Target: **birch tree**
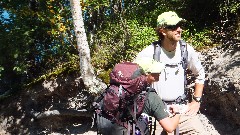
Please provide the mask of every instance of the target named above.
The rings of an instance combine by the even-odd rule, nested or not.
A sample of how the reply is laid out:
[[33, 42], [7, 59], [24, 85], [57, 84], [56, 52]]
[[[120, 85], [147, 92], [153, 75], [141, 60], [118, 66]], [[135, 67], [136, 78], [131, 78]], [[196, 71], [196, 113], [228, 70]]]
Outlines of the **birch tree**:
[[91, 62], [90, 51], [84, 26], [84, 23], [82, 13], [82, 9], [80, 5], [80, 0], [70, 0], [71, 11], [73, 19], [74, 28], [77, 44], [77, 48], [79, 53], [80, 63], [80, 67], [81, 77], [83, 81], [86, 88], [87, 89], [88, 89], [90, 93], [96, 94], [101, 90], [105, 88], [106, 88], [106, 84], [102, 83], [99, 79], [97, 79], [94, 73], [93, 66], [92, 68]]

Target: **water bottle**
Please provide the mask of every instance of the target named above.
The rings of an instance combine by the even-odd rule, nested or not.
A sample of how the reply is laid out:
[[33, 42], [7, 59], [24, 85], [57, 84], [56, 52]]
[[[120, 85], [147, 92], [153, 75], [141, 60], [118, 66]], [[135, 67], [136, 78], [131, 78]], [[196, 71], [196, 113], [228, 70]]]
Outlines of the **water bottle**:
[[140, 132], [139, 128], [136, 127], [135, 134], [136, 135], [141, 135], [141, 130]]
[[145, 113], [141, 114], [142, 115], [138, 118], [137, 125], [139, 127], [136, 127], [135, 134], [136, 135], [141, 135], [141, 130], [140, 130], [141, 128], [143, 132], [144, 131], [146, 132], [142, 134], [147, 134], [145, 133], [150, 132], [149, 129], [148, 125], [149, 123], [149, 116], [146, 114]]

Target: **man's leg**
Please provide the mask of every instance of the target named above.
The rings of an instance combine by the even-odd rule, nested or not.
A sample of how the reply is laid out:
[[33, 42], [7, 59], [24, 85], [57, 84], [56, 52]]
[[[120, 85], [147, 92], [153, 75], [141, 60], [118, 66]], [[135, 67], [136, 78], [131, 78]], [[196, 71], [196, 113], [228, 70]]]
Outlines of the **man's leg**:
[[[207, 134], [201, 121], [200, 120], [198, 115], [191, 116], [187, 115], [181, 115], [180, 120], [179, 127], [179, 131], [180, 135], [193, 135], [191, 134], [198, 135], [207, 135]], [[155, 135], [163, 135], [167, 134], [163, 131], [163, 129], [159, 123], [157, 122], [156, 121], [156, 126]], [[170, 135], [172, 134], [174, 133], [170, 133]]]
[[189, 116], [191, 115], [181, 115], [180, 120], [179, 129], [180, 134], [188, 134], [201, 135], [205, 135], [207, 134], [201, 121], [199, 118], [199, 116], [197, 115]]

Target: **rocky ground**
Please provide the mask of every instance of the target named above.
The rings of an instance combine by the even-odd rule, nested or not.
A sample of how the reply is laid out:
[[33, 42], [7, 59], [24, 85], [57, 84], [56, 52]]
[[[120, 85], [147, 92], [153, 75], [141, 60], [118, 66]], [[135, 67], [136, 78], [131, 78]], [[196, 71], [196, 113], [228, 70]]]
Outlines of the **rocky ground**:
[[[78, 73], [74, 73], [60, 76], [56, 79], [49, 79], [32, 87], [24, 92], [18, 93], [6, 100], [0, 102], [0, 135], [12, 135], [27, 134], [34, 135], [38, 134], [43, 135], [48, 134], [55, 135], [68, 134], [91, 135], [96, 135], [97, 133], [96, 129], [92, 122], [92, 113], [86, 110], [93, 98], [84, 89]], [[207, 80], [205, 85], [203, 101], [201, 107], [201, 113], [199, 116], [210, 135], [240, 135], [240, 76], [240, 45], [238, 40], [225, 43], [223, 43], [223, 46], [207, 49], [201, 52], [201, 58], [207, 74]]]
[[219, 134], [224, 135], [240, 135], [240, 45], [239, 40], [231, 40], [233, 41], [228, 41], [221, 46], [212, 48], [213, 49], [208, 49], [202, 52], [202, 56], [203, 64], [205, 68], [207, 75], [207, 79], [204, 91], [204, 100], [201, 111], [208, 119], [218, 132]]

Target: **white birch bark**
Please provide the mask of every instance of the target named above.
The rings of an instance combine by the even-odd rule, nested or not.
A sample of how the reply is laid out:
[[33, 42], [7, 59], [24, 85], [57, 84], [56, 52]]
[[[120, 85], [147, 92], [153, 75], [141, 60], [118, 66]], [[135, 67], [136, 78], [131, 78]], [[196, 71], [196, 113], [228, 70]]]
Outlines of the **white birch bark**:
[[75, 35], [76, 37], [77, 44], [80, 60], [80, 68], [81, 76], [83, 80], [85, 87], [90, 91], [88, 92], [93, 93], [95, 94], [106, 87], [106, 84], [103, 83], [97, 79], [94, 73], [93, 66], [92, 68], [91, 62], [90, 51], [84, 26], [84, 23], [82, 13], [82, 9], [80, 5], [80, 0], [70, 0], [71, 10], [73, 19]]

